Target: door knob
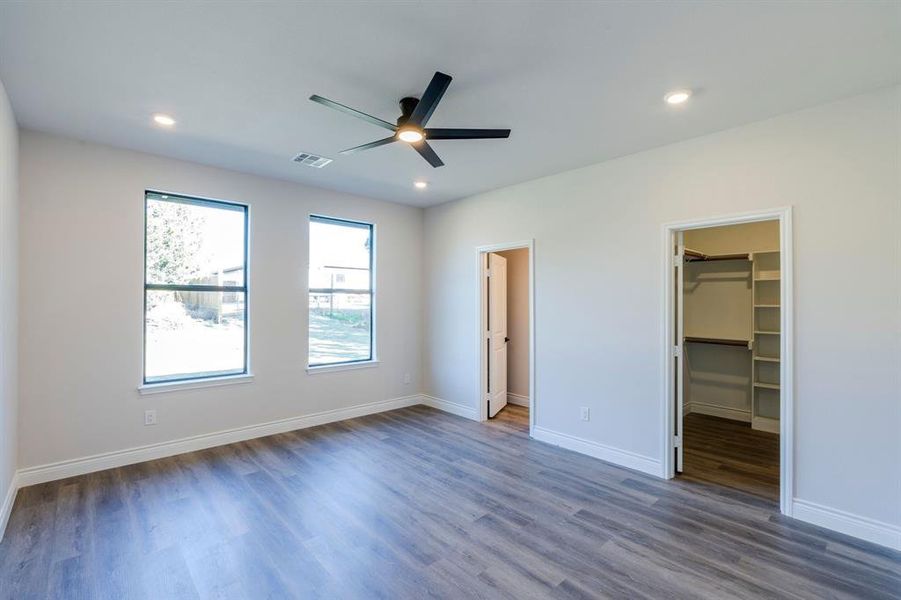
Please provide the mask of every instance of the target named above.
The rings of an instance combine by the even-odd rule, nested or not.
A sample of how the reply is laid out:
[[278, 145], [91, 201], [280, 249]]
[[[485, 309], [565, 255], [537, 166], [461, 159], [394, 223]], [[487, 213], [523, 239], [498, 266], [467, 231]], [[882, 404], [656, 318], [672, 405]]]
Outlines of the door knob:
[[505, 343], [508, 343], [510, 340], [509, 336], [504, 338]]

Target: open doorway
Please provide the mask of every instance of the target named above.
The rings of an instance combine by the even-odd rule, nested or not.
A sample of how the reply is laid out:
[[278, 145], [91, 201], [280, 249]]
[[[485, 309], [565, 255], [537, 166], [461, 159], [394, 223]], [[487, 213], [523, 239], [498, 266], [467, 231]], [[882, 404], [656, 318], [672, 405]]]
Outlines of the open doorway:
[[533, 255], [531, 242], [479, 247], [480, 307], [479, 343], [480, 347], [480, 419], [502, 421], [531, 433], [535, 414], [533, 343], [534, 335], [533, 284]]
[[668, 267], [667, 293], [668, 387], [665, 410], [668, 454], [664, 461], [668, 474], [686, 481], [726, 487], [779, 503], [787, 514], [791, 496], [791, 277], [790, 212], [782, 210], [764, 214], [665, 226], [666, 241], [672, 261]]

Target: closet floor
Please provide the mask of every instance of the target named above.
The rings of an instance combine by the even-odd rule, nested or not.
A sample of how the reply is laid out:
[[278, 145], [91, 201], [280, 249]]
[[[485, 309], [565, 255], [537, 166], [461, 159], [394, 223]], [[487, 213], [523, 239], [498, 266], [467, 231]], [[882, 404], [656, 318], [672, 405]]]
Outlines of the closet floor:
[[692, 413], [685, 416], [683, 423], [684, 455], [683, 472], [679, 479], [719, 485], [735, 489], [777, 502], [779, 498], [779, 435], [751, 429], [750, 424], [716, 417]]
[[493, 419], [490, 419], [488, 423], [497, 426], [504, 426], [514, 430], [528, 434], [529, 430], [529, 408], [511, 404], [508, 405], [501, 409]]

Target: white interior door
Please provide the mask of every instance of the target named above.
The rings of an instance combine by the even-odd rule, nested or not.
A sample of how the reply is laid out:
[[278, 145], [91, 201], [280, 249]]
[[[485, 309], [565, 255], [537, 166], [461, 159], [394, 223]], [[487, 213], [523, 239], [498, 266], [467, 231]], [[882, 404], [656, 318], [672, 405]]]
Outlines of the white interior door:
[[684, 336], [684, 248], [683, 234], [681, 231], [676, 234], [676, 248], [674, 275], [676, 279], [675, 304], [676, 308], [675, 323], [674, 357], [675, 363], [675, 396], [676, 400], [674, 429], [675, 457], [675, 472], [683, 472], [683, 426], [685, 381]]
[[508, 340], [507, 311], [507, 260], [496, 253], [488, 253], [488, 300], [487, 304], [488, 316], [488, 417], [494, 417], [507, 403], [507, 344]]

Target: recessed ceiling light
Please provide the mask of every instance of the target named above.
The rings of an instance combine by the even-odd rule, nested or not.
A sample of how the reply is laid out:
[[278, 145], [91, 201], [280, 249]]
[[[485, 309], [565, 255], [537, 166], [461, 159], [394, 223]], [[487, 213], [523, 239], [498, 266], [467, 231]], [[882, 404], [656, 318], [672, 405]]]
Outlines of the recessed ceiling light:
[[162, 126], [167, 127], [171, 127], [176, 123], [175, 119], [168, 115], [160, 113], [155, 113], [153, 117], [154, 122]]
[[677, 90], [667, 93], [664, 99], [667, 103], [672, 105], [676, 105], [681, 104], [685, 102], [691, 97], [692, 93], [690, 90], [685, 89], [683, 90]]
[[420, 141], [424, 138], [422, 131], [418, 129], [410, 127], [410, 128], [401, 129], [398, 133], [398, 138], [403, 141], [410, 143], [415, 143]]
[[414, 186], [418, 189], [424, 189], [428, 186], [427, 182], [423, 181], [416, 181], [415, 183], [414, 181]]

